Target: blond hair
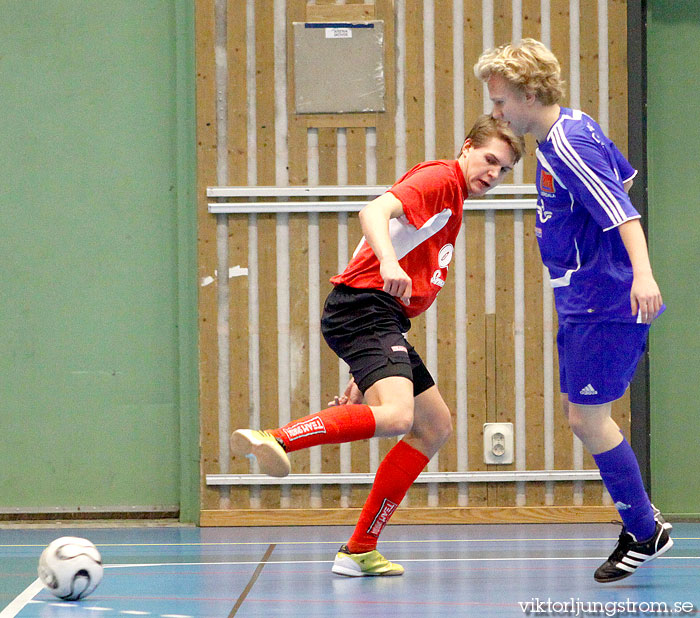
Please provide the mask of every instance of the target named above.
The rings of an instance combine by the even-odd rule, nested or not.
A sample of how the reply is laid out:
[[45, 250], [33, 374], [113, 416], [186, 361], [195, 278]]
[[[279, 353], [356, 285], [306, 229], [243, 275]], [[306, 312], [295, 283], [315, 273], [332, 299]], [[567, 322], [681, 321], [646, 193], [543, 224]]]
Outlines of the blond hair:
[[508, 145], [512, 152], [514, 157], [514, 164], [518, 162], [522, 157], [525, 151], [525, 145], [524, 140], [521, 136], [517, 136], [506, 122], [494, 118], [490, 115], [485, 114], [478, 117], [473, 126], [466, 137], [465, 141], [470, 140], [471, 145], [475, 148], [480, 148], [486, 145], [491, 138], [497, 138], [503, 141]]
[[557, 103], [564, 97], [564, 83], [561, 77], [561, 70], [558, 60], [550, 50], [542, 43], [532, 38], [524, 38], [517, 44], [506, 44], [483, 52], [474, 67], [475, 75], [483, 81], [487, 81], [492, 75], [500, 75], [513, 86], [520, 91], [533, 93], [538, 101], [544, 105], [552, 105]]

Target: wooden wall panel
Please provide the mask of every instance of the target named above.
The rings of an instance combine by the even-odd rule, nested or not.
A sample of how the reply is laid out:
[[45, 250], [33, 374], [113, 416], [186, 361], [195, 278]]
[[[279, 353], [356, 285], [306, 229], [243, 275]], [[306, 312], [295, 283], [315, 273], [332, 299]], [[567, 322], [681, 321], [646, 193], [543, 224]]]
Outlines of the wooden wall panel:
[[[247, 185], [247, 106], [245, 20], [230, 9], [227, 13], [228, 93], [228, 107], [227, 114], [228, 182], [233, 185]], [[248, 364], [248, 277], [239, 276], [228, 279], [229, 294], [230, 356], [229, 378], [231, 394], [230, 401], [230, 426], [235, 429], [249, 421]], [[248, 262], [248, 216], [231, 216], [228, 221], [229, 255], [229, 266], [245, 266]], [[233, 505], [247, 503], [250, 494], [245, 488], [230, 487], [229, 499]], [[249, 471], [249, 462], [232, 458], [229, 467], [232, 472], [245, 473]], [[221, 280], [228, 273], [220, 273], [217, 282]]]
[[[453, 98], [454, 90], [453, 33], [452, 0], [436, 0], [434, 21], [436, 25], [434, 46], [436, 99], [435, 104], [435, 151], [437, 159], [455, 159]], [[456, 354], [455, 325], [455, 299], [454, 258], [449, 267], [446, 283], [439, 295], [437, 303], [437, 329], [438, 373], [436, 380], [440, 391], [453, 416], [453, 426], [455, 425], [456, 397], [456, 386], [455, 363]], [[439, 452], [439, 470], [457, 470], [456, 436], [454, 432], [451, 439]], [[451, 503], [455, 503], [455, 497], [445, 495], [444, 499]], [[444, 487], [441, 492], [453, 492], [455, 488]]]
[[[550, 48], [560, 61], [562, 76], [565, 81], [565, 90], [564, 105], [570, 105], [570, 68], [569, 57], [570, 43], [569, 36], [570, 28], [568, 3], [557, 2], [551, 3], [550, 22], [551, 41]], [[554, 381], [554, 404], [555, 408], [554, 423], [554, 451], [555, 469], [571, 469], [573, 465], [572, 435], [561, 408], [558, 370], [556, 371]], [[567, 482], [555, 483], [554, 492], [554, 500], [557, 505], [571, 504], [573, 499], [573, 483]], [[558, 367], [558, 359], [555, 334], [554, 351], [556, 367]]]
[[[367, 183], [366, 131], [376, 131], [376, 183], [392, 184], [397, 176], [425, 158], [424, 26], [422, 1], [405, 0], [404, 100], [406, 160], [402, 170], [396, 170], [397, 143], [405, 136], [396, 134], [396, 6], [392, 0], [379, 0], [375, 3], [287, 0], [287, 120], [288, 178], [292, 186], [309, 183], [308, 131], [318, 135], [318, 183], [336, 185], [345, 170], [348, 184]], [[515, 421], [514, 227], [512, 213], [496, 214], [496, 314], [485, 315], [484, 254], [485, 250], [484, 213], [468, 211], [463, 219], [466, 248], [468, 469], [483, 470], [482, 425], [488, 421]], [[293, 107], [293, 21], [338, 21], [375, 18], [384, 20], [386, 113], [295, 115]], [[257, 226], [259, 255], [260, 309], [261, 425], [268, 428], [278, 426], [278, 357], [288, 353], [277, 348], [277, 260], [287, 260], [290, 274], [290, 402], [292, 419], [309, 413], [308, 282], [308, 221], [306, 215], [289, 216], [290, 254], [278, 256], [276, 243], [281, 217], [259, 214]], [[214, 36], [214, 0], [197, 0], [197, 56], [199, 257], [201, 278], [212, 275], [216, 267], [215, 218], [206, 212], [205, 186], [216, 185], [216, 106]], [[533, 231], [534, 213], [524, 214], [525, 379], [526, 469], [544, 469], [543, 272]], [[256, 136], [257, 184], [275, 185], [279, 144], [275, 144], [274, 3], [255, 0]], [[246, 25], [238, 6], [230, 2], [228, 16], [229, 99], [228, 108], [229, 184], [247, 184]], [[202, 473], [218, 473], [216, 283], [200, 287]], [[453, 59], [454, 24], [452, 17], [453, 0], [435, 0], [435, 158], [454, 158]], [[230, 279], [231, 428], [248, 425], [248, 281], [244, 276]], [[626, 2], [609, 0], [610, 134], [625, 152], [627, 117], [626, 92]], [[456, 409], [455, 338], [455, 288], [453, 271], [437, 302], [438, 385], [451, 411]], [[483, 48], [482, 0], [464, 0], [464, 118], [466, 131], [483, 108], [483, 85], [473, 76], [473, 65]], [[597, 0], [580, 0], [580, 107], [598, 117]], [[338, 214], [320, 214], [319, 281], [321, 307], [330, 288], [328, 279], [338, 272]], [[554, 340], [554, 460], [556, 469], [572, 468], [572, 437], [560, 408], [556, 348]], [[551, 47], [561, 62], [566, 81], [570, 82], [568, 2], [551, 2]], [[511, 508], [516, 504], [515, 484], [469, 484], [469, 507]], [[261, 509], [308, 508], [310, 488], [263, 488], [259, 491]], [[248, 216], [232, 215], [229, 219], [229, 265], [248, 266]], [[338, 361], [323, 341], [321, 345], [321, 405], [338, 393]], [[494, 44], [512, 40], [512, 0], [494, 0]], [[522, 35], [541, 38], [540, 0], [523, 0]], [[369, 472], [369, 441], [348, 446], [352, 472]], [[322, 472], [340, 472], [341, 447], [330, 444], [321, 448]], [[458, 445], [454, 435], [440, 453], [440, 471], [456, 470]], [[409, 339], [426, 359], [426, 318], [414, 319]], [[573, 483], [555, 483], [554, 504], [573, 505]], [[317, 492], [325, 508], [339, 507], [341, 487], [328, 486]], [[202, 503], [205, 510], [218, 509], [223, 492], [202, 485]], [[629, 429], [629, 399], [615, 402], [613, 416], [626, 433]], [[407, 503], [414, 508], [428, 508], [428, 487], [411, 488]], [[526, 505], [544, 505], [544, 484], [527, 483]], [[532, 182], [535, 166], [533, 139], [527, 138], [528, 153], [523, 163], [524, 183]], [[584, 483], [584, 506], [601, 504], [601, 483]], [[347, 217], [349, 254], [362, 236], [356, 215]], [[454, 485], [440, 487], [440, 505], [456, 506], [458, 489]], [[292, 454], [293, 472], [310, 471], [310, 452]], [[350, 507], [360, 507], [369, 488], [355, 485], [348, 493]], [[238, 487], [230, 495], [237, 506], [248, 507], [247, 490]], [[251, 469], [247, 460], [231, 459], [231, 472], [245, 472]], [[379, 440], [380, 459], [396, 442], [396, 438]], [[346, 142], [344, 161], [338, 147], [339, 131]], [[584, 468], [594, 467], [591, 457], [585, 454]], [[490, 466], [500, 471], [514, 466]]]
[[[463, 231], [465, 237], [467, 271], [466, 276], [467, 346], [467, 400], [468, 470], [481, 471], [486, 469], [483, 459], [482, 432], [483, 423], [487, 422], [485, 365], [486, 327], [484, 312], [485, 293], [483, 260], [484, 254], [484, 213], [472, 212], [464, 214]], [[463, 34], [464, 44], [464, 57], [465, 104], [464, 117], [465, 133], [469, 132], [476, 117], [483, 112], [483, 86], [473, 73], [473, 66], [483, 48], [483, 35], [481, 11], [481, 1], [469, 0], [463, 4], [464, 24]], [[467, 489], [468, 506], [485, 506], [488, 501], [488, 489], [486, 484], [470, 484]]]
[[396, 102], [396, 52], [394, 43], [396, 38], [393, 0], [375, 0], [376, 19], [384, 21], [385, 59], [385, 100], [387, 112], [377, 115], [376, 130], [377, 148], [377, 183], [391, 185], [396, 179], [396, 139], [395, 124]]
[[[210, 52], [214, 46], [214, 16], [213, 3], [199, 0], [195, 22], [197, 47], [201, 52], [196, 55], [197, 85], [197, 167], [198, 249], [198, 280], [202, 281], [206, 276], [212, 276], [216, 267], [216, 219], [207, 212], [206, 186], [216, 183], [216, 100], [214, 55]], [[198, 300], [200, 351], [200, 377], [201, 459], [202, 474], [218, 472], [218, 396], [216, 329], [217, 323], [216, 300], [216, 286], [200, 286]], [[219, 508], [219, 490], [202, 485], [202, 508]]]
[[[543, 306], [542, 266], [534, 230], [536, 218], [535, 213], [524, 213], [523, 218], [524, 250], [524, 286], [525, 306], [524, 310], [525, 346], [525, 402], [526, 436], [526, 469], [545, 469], [544, 401]], [[539, 0], [523, 0], [522, 36], [542, 40], [542, 25], [541, 4]], [[526, 138], [527, 155], [523, 161], [523, 182], [532, 182], [536, 169], [536, 162], [533, 156], [536, 144], [531, 135]], [[545, 504], [545, 483], [526, 483], [526, 504]]]
[[[467, 276], [466, 281], [467, 311], [467, 373], [468, 441], [468, 470], [480, 471], [487, 470], [483, 459], [483, 425], [487, 420], [487, 391], [485, 365], [487, 361], [484, 272], [484, 214], [479, 212], [465, 212], [463, 223], [466, 243]], [[474, 484], [469, 487], [469, 506], [485, 506], [488, 502], [488, 485]]]

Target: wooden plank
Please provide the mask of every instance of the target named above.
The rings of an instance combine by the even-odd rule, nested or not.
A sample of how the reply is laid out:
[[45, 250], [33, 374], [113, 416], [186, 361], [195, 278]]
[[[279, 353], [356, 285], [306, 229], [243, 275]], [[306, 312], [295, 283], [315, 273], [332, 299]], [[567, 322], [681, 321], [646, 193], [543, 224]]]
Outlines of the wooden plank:
[[[435, 76], [435, 142], [437, 159], [454, 159], [456, 154], [453, 132], [454, 119], [453, 88], [454, 71], [453, 62], [453, 25], [451, 0], [438, 0], [435, 4], [434, 22], [435, 26], [434, 38]], [[440, 291], [437, 301], [437, 335], [438, 371], [435, 377], [441, 394], [454, 417], [456, 410], [456, 379], [455, 368], [456, 350], [454, 261], [449, 268], [445, 287]], [[448, 441], [439, 451], [439, 470], [457, 470], [457, 450], [456, 435], [454, 430]], [[439, 505], [444, 506], [457, 506], [456, 485], [438, 485]]]
[[[526, 361], [525, 374], [526, 415], [527, 437], [527, 469], [542, 469], [544, 465], [544, 387], [543, 322], [543, 268], [541, 258], [534, 231], [536, 214], [532, 212], [523, 214], [525, 277], [525, 357]], [[545, 485], [526, 484], [527, 504], [545, 504]], [[532, 148], [528, 144], [529, 157], [524, 161], [524, 178], [527, 183], [535, 177], [534, 142]], [[558, 400], [555, 399], [555, 415], [560, 416]]]
[[[531, 212], [523, 214], [525, 281], [524, 295], [525, 299], [525, 370], [526, 462], [526, 469], [544, 469], [544, 408], [543, 339], [542, 264], [534, 232], [536, 215]], [[530, 37], [541, 41], [541, 0], [524, 0], [522, 7], [522, 21], [523, 37]], [[523, 179], [527, 184], [535, 180], [536, 163], [535, 152], [536, 144], [533, 136], [527, 136], [526, 141], [526, 154], [523, 158]], [[531, 505], [545, 505], [545, 483], [526, 483], [526, 504]]]
[[580, 36], [580, 66], [581, 80], [580, 93], [581, 109], [595, 119], [599, 119], [599, 92], [598, 69], [598, 33], [597, 0], [579, 0], [580, 4], [579, 20]]
[[[467, 324], [467, 368], [468, 434], [468, 470], [473, 471], [487, 470], [483, 458], [483, 425], [487, 420], [487, 399], [486, 390], [487, 380], [486, 365], [487, 361], [486, 354], [487, 347], [486, 332], [484, 270], [484, 213], [472, 212], [464, 212], [467, 275], [466, 280]], [[488, 487], [468, 485], [469, 506], [486, 506], [488, 499]]]
[[[366, 184], [366, 128], [347, 128], [345, 132], [346, 140], [347, 184], [356, 185]], [[369, 440], [356, 441], [350, 445], [351, 461], [351, 471], [356, 472], [369, 472]], [[369, 489], [365, 487], [350, 486], [350, 504], [359, 506], [365, 501]], [[348, 227], [348, 258], [352, 255], [355, 245], [361, 236], [357, 235], [353, 226], [353, 233], [350, 235], [350, 220], [358, 221], [357, 213], [351, 213], [347, 215]]]
[[306, 21], [311, 22], [347, 22], [369, 20], [375, 19], [375, 4], [346, 4], [340, 5], [315, 3], [317, 4], [308, 4], [306, 8]]
[[610, 125], [608, 134], [622, 152], [627, 155], [628, 134], [627, 73], [627, 23], [626, 19], [627, 3], [623, 0], [608, 0], [608, 19], [609, 23], [608, 32], [609, 82], [609, 115]]
[[424, 140], [424, 68], [423, 45], [423, 3], [419, 0], [406, 0], [405, 7], [406, 18], [405, 25], [406, 58], [405, 83], [405, 97], [407, 144], [407, 170], [425, 159]]
[[[260, 348], [260, 383], [265, 386], [261, 389], [261, 428], [274, 428], [278, 426], [277, 354], [276, 269], [276, 220], [274, 215], [258, 215], [258, 260], [260, 288], [259, 292]], [[255, 4], [256, 99], [256, 137], [258, 185], [276, 185], [276, 176], [274, 62], [274, 8], [272, 3], [256, 0]], [[260, 489], [261, 506], [273, 508], [279, 506], [280, 490], [275, 487], [264, 487]]]
[[533, 38], [537, 40], [542, 40], [541, 27], [541, 0], [522, 0], [522, 34], [523, 38]]
[[[552, 506], [548, 507], [534, 506], [532, 507], [475, 507], [401, 508], [396, 511], [391, 520], [390, 525], [442, 524], [547, 523], [606, 523], [618, 515], [614, 507], [588, 506]], [[360, 508], [325, 508], [323, 509], [280, 509], [204, 510], [200, 511], [200, 523], [201, 527], [222, 526], [292, 526], [355, 525], [360, 512]]]
[[372, 112], [370, 113], [321, 114], [298, 114], [296, 118], [310, 128], [319, 128], [376, 127], [380, 116], [386, 115], [386, 112]]
[[435, 47], [434, 52], [435, 62], [434, 66], [436, 98], [435, 105], [436, 119], [436, 159], [452, 159], [456, 158], [459, 146], [455, 147], [454, 138], [454, 93], [453, 38], [452, 0], [436, 0], [434, 21], [435, 25], [435, 32], [434, 37]]
[[[513, 212], [496, 212], [496, 331], [495, 352], [496, 356], [495, 385], [495, 416], [488, 417], [497, 422], [510, 422], [515, 429], [515, 349], [514, 326], [514, 233]], [[514, 483], [500, 483], [489, 485], [489, 506], [514, 506], [516, 502]], [[516, 468], [514, 464], [492, 465], [486, 468], [493, 470], [511, 470]]]
[[[196, 51], [197, 160], [198, 234], [198, 272], [200, 282], [204, 277], [213, 276], [217, 266], [216, 251], [216, 219], [207, 212], [206, 186], [216, 183], [216, 100], [214, 53], [214, 3], [210, 0], [198, 0], [195, 7]], [[199, 397], [200, 409], [200, 427], [202, 443], [201, 464], [203, 474], [218, 472], [218, 411], [216, 286], [199, 286], [198, 305], [200, 385]], [[218, 508], [220, 491], [201, 482], [201, 503], [204, 508]]]
[[[336, 214], [327, 213], [319, 215], [321, 280], [326, 282], [338, 272], [337, 242], [338, 218]], [[321, 185], [337, 185], [337, 130], [333, 128], [319, 128], [318, 132], [319, 154], [319, 181]], [[322, 356], [322, 398], [322, 405], [331, 400], [338, 392], [338, 360], [334, 353], [324, 345], [325, 350]], [[322, 446], [322, 472], [327, 473], [340, 472], [340, 446], [336, 444]], [[340, 494], [338, 486], [322, 487], [322, 496], [323, 506], [336, 507], [339, 503]]]
[[[465, 213], [463, 222], [466, 250], [467, 369], [468, 459], [468, 470], [486, 470], [483, 460], [483, 423], [487, 421], [485, 360], [486, 330], [484, 311], [484, 213]], [[483, 111], [483, 83], [474, 76], [473, 66], [483, 49], [482, 18], [482, 0], [465, 0], [463, 7], [464, 23], [463, 27], [465, 100], [464, 119], [465, 133], [469, 132], [474, 122]], [[473, 506], [486, 506], [488, 498], [488, 486], [468, 485], [468, 505]]]
[[[527, 213], [523, 216], [525, 276], [525, 383], [527, 442], [527, 469], [544, 469], [544, 417], [543, 324], [542, 265], [534, 231], [536, 217], [535, 213]], [[526, 484], [526, 492], [527, 504], [545, 504], [544, 484]]]
[[[385, 85], [385, 112], [377, 115], [376, 129], [377, 139], [377, 182], [383, 184], [392, 184], [396, 180], [395, 163], [395, 124], [396, 102], [396, 53], [394, 44], [384, 44]], [[376, 18], [384, 21], [384, 42], [393, 42], [395, 38], [395, 24], [393, 0], [375, 0]]]
[[[228, 150], [227, 165], [228, 183], [232, 185], [247, 185], [247, 94], [246, 71], [246, 20], [230, 9], [227, 13], [227, 50], [228, 62], [227, 91], [227, 140]], [[229, 422], [232, 429], [249, 425], [248, 324], [248, 277], [235, 277], [228, 280], [230, 302], [229, 307], [229, 365], [237, 369], [230, 372]], [[248, 217], [244, 215], [228, 216], [229, 265], [246, 267], [248, 263]], [[230, 492], [231, 504], [245, 504], [249, 497], [249, 489], [231, 487]], [[249, 461], [239, 458], [232, 458], [229, 464], [231, 471], [250, 472]]]
[[[489, 422], [514, 422], [514, 397], [513, 292], [513, 243], [512, 212], [496, 213], [496, 312], [494, 316], [487, 315], [487, 417]], [[493, 6], [494, 24], [494, 44], [499, 45], [512, 40], [512, 0], [494, 0]], [[515, 487], [513, 483], [501, 484], [488, 484], [488, 506], [515, 506]], [[486, 469], [513, 469], [515, 465], [489, 465]]]
[[[564, 2], [550, 3], [550, 25], [551, 41], [550, 48], [560, 62], [562, 77], [565, 81], [566, 92], [562, 104], [566, 106], [570, 105], [569, 95], [570, 90], [569, 35], [569, 2]], [[573, 465], [572, 434], [561, 408], [558, 365], [558, 357], [556, 343], [556, 331], [558, 327], [555, 310], [554, 337], [555, 374], [554, 379], [554, 406], [555, 410], [554, 421], [554, 448], [555, 469], [571, 469]], [[573, 482], [563, 482], [554, 484], [554, 498], [555, 504], [573, 504]]]
[[308, 185], [307, 144], [307, 126], [302, 117], [294, 113], [295, 108], [294, 71], [294, 35], [292, 25], [293, 21], [301, 21], [305, 12], [306, 0], [288, 0], [287, 7], [287, 98], [288, 145], [289, 179], [289, 185]]

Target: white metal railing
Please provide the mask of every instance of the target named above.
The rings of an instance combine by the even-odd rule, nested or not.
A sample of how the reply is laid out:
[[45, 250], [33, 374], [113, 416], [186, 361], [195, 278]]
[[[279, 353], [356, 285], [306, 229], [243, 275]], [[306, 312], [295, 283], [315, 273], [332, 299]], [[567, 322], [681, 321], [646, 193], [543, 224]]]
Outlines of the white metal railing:
[[[343, 186], [251, 187], [207, 187], [207, 197], [219, 199], [208, 203], [208, 209], [211, 214], [237, 213], [235, 214], [346, 212], [357, 212], [370, 200], [385, 192], [390, 186], [372, 186], [347, 185]], [[536, 199], [513, 198], [505, 200], [479, 198], [464, 203], [464, 210], [512, 210], [536, 208]], [[490, 195], [536, 195], [535, 185], [500, 185], [489, 191]], [[353, 197], [359, 199], [345, 200], [319, 201], [331, 197]], [[308, 198], [300, 201], [284, 201], [280, 198]], [[260, 201], [259, 198], [276, 198], [270, 201]], [[236, 198], [240, 201], [231, 201]]]
[[[556, 470], [520, 471], [430, 472], [422, 472], [414, 482], [419, 484], [436, 483], [534, 482], [571, 481], [601, 481], [600, 471], [596, 470]], [[206, 485], [288, 485], [373, 484], [375, 474], [355, 473], [333, 473], [331, 474], [291, 474], [286, 477], [278, 478], [260, 474], [237, 475], [233, 474], [206, 474]]]

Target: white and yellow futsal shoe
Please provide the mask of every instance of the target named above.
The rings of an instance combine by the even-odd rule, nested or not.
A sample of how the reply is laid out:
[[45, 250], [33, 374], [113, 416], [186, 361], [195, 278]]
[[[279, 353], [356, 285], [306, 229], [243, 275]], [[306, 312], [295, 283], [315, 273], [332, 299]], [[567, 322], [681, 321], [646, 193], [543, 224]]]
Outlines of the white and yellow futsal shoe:
[[401, 565], [390, 562], [385, 558], [376, 550], [363, 553], [351, 553], [346, 545], [343, 545], [338, 552], [333, 563], [332, 572], [338, 574], [352, 577], [375, 576], [396, 576], [403, 575], [404, 569]]
[[263, 473], [275, 477], [286, 477], [290, 472], [291, 467], [287, 454], [276, 438], [270, 433], [266, 431], [246, 429], [240, 429], [233, 432], [230, 439], [230, 444], [233, 454], [245, 456], [255, 456]]

